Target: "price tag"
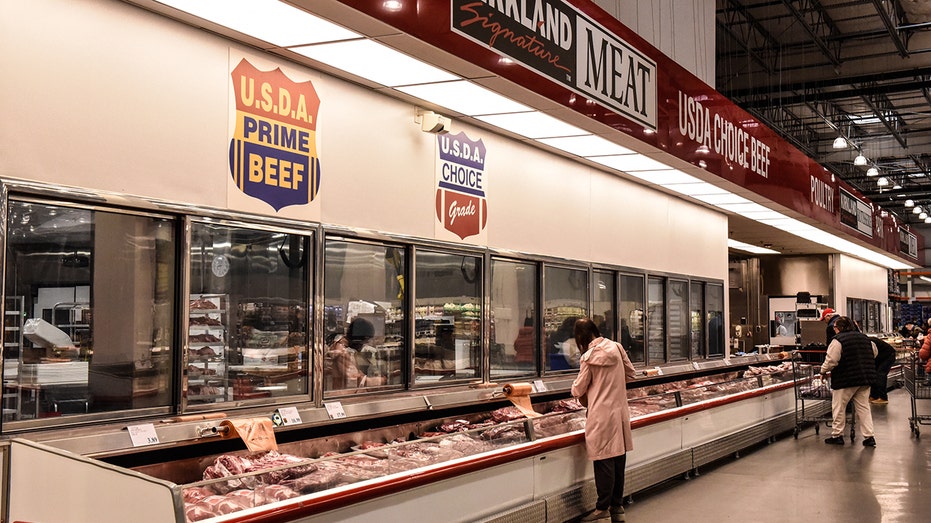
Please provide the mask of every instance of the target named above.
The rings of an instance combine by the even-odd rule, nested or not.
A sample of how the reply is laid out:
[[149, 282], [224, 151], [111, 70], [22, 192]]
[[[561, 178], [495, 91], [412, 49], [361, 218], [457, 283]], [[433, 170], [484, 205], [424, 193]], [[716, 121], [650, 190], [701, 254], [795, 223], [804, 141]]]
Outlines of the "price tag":
[[302, 420], [300, 416], [296, 407], [282, 407], [278, 409], [278, 411], [283, 425], [290, 425], [301, 424]]
[[726, 366], [730, 366], [731, 364], [730, 359], [728, 358], [724, 358], [724, 360], [723, 360]]
[[150, 445], [160, 443], [153, 423], [146, 424], [127, 426], [127, 429], [130, 435], [133, 446], [136, 447]]
[[699, 365], [698, 362], [694, 362], [693, 360], [692, 365], [695, 370], [701, 370]]
[[324, 403], [327, 412], [330, 419], [341, 419], [346, 417], [343, 407], [340, 402], [334, 402], [330, 403]]
[[656, 371], [657, 371], [657, 375], [662, 376], [663, 374], [663, 370], [659, 367], [655, 367]]
[[541, 392], [545, 392], [548, 390], [546, 386], [542, 380], [534, 380], [532, 383], [533, 389], [534, 387], [534, 392], [540, 393]]

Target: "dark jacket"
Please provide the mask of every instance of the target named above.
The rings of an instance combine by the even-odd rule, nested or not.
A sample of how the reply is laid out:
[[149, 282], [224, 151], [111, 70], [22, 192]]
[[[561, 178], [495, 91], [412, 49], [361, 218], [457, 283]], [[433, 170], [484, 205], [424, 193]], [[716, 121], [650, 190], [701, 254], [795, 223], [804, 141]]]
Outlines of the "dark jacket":
[[840, 359], [837, 365], [831, 372], [831, 389], [837, 389], [862, 386], [871, 386], [876, 380], [876, 363], [870, 338], [863, 333], [852, 331], [847, 331], [836, 334], [835, 338], [841, 345], [842, 350]]
[[885, 341], [878, 338], [872, 338], [871, 340], [877, 346], [878, 353], [875, 359], [877, 370], [886, 374], [896, 360], [897, 354], [895, 348]]

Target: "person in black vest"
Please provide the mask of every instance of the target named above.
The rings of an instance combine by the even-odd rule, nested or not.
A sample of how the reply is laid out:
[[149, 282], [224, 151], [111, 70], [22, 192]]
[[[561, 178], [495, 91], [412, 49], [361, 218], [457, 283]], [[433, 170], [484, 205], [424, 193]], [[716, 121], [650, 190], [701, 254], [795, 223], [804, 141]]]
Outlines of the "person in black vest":
[[869, 401], [871, 386], [875, 383], [877, 374], [875, 360], [879, 350], [868, 336], [856, 330], [854, 322], [849, 317], [841, 316], [834, 321], [835, 337], [828, 346], [821, 370], [822, 375], [830, 373], [832, 393], [832, 436], [824, 440], [827, 445], [844, 445], [843, 435], [846, 425], [846, 408], [851, 399], [864, 439], [862, 445], [875, 448], [874, 430]]

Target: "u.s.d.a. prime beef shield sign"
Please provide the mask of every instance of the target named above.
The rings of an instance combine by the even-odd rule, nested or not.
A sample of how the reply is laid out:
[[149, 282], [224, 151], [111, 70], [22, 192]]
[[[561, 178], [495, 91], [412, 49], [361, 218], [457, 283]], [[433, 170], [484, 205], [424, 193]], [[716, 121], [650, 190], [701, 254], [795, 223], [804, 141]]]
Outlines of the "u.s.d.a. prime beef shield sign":
[[452, 13], [451, 26], [452, 30], [502, 54], [580, 93], [597, 101], [652, 130], [656, 130], [656, 107], [657, 93], [656, 63], [623, 40], [614, 35], [567, 3], [556, 0], [451, 0]]
[[451, 232], [463, 240], [469, 237], [479, 235], [484, 230], [487, 220], [486, 184], [485, 169], [486, 148], [481, 139], [474, 141], [469, 139], [463, 131], [455, 135], [447, 134], [437, 135], [438, 160], [437, 164], [436, 215], [443, 228]]
[[264, 71], [258, 70], [248, 59], [242, 58], [231, 72], [232, 91], [235, 101], [235, 119], [229, 150], [230, 173], [237, 188], [245, 194], [265, 202], [277, 211], [287, 206], [307, 204], [315, 198], [320, 185], [320, 165], [316, 144], [316, 127], [320, 101], [311, 81], [294, 82], [279, 68]]

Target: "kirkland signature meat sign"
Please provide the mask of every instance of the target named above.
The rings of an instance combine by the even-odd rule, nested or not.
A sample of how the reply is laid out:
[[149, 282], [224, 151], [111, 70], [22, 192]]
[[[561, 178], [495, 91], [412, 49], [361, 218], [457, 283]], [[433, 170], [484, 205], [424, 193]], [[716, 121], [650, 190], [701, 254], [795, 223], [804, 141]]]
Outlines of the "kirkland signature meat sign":
[[583, 95], [595, 100], [650, 129], [656, 130], [656, 63], [570, 5], [557, 0], [451, 0], [452, 14], [451, 29]]

